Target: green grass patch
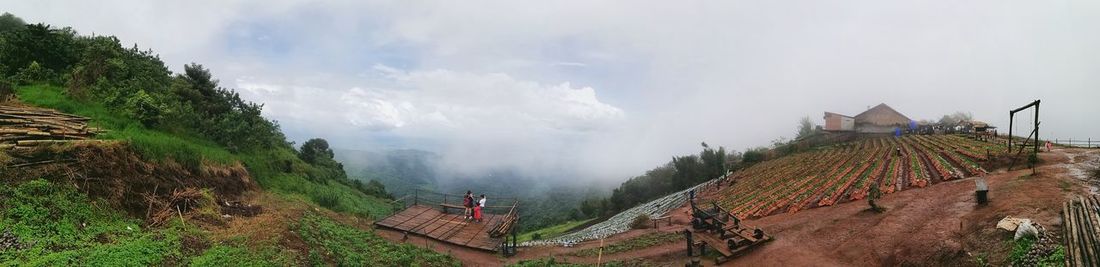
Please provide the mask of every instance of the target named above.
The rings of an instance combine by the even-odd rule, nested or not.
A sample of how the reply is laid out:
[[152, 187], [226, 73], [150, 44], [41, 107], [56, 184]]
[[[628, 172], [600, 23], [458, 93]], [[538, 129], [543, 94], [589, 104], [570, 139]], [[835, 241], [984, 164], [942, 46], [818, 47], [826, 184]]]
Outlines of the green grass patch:
[[305, 242], [311, 246], [309, 258], [310, 264], [315, 265], [335, 264], [341, 266], [459, 266], [462, 264], [451, 256], [439, 253], [409, 244], [394, 244], [385, 240], [373, 233], [338, 223], [326, 217], [312, 213], [308, 213], [300, 219], [297, 228], [298, 232]]
[[[598, 266], [594, 264], [581, 264], [571, 263], [551, 257], [544, 257], [544, 258], [525, 260], [506, 266], [513, 267], [579, 267]], [[606, 262], [600, 265], [606, 267], [646, 267], [661, 266], [642, 259], [632, 259], [634, 260], [620, 261], [614, 261]]]
[[1024, 237], [1011, 242], [1013, 247], [1008, 260], [1014, 266], [1064, 266], [1065, 260], [1065, 248], [1061, 245], [1054, 245], [1051, 251], [1047, 250], [1048, 255], [1028, 260], [1029, 254], [1032, 250], [1033, 246], [1037, 245], [1037, 240], [1033, 237]]
[[241, 245], [234, 245], [218, 244], [204, 251], [202, 255], [195, 257], [190, 260], [190, 266], [235, 266], [248, 267], [253, 266], [257, 267], [266, 266], [290, 266], [296, 264], [293, 258], [282, 252], [274, 246], [268, 246], [260, 248], [259, 251], [253, 251]]
[[0, 186], [0, 232], [9, 231], [14, 234], [20, 246], [0, 251], [0, 266], [147, 266], [170, 265], [211, 266], [286, 266], [295, 264], [294, 254], [283, 253], [276, 243], [253, 250], [238, 244], [216, 244], [208, 248], [185, 248], [183, 239], [192, 239], [199, 243], [209, 243], [207, 235], [204, 231], [181, 223], [177, 220], [171, 221], [168, 226], [157, 229], [143, 229], [141, 222], [113, 209], [102, 201], [92, 199], [70, 187], [52, 183], [41, 178], [12, 186]]
[[[683, 235], [678, 233], [655, 232], [632, 238], [613, 244], [605, 246], [602, 251], [603, 254], [612, 254], [647, 248], [670, 243], [682, 240]], [[596, 256], [601, 253], [600, 248], [596, 247], [582, 250], [572, 253], [572, 255], [583, 257], [589, 257]]]
[[576, 267], [595, 266], [593, 265], [589, 265], [569, 263], [562, 260], [559, 260], [552, 257], [545, 257], [543, 258], [520, 261], [514, 264], [508, 265], [510, 267]]
[[273, 149], [266, 151], [254, 152], [242, 155], [242, 160], [249, 171], [266, 190], [320, 205], [334, 211], [345, 212], [377, 219], [390, 215], [393, 211], [388, 200], [366, 194], [342, 183], [333, 180], [325, 181], [312, 181], [306, 178], [306, 174], [312, 166], [298, 159], [294, 152], [286, 149]]
[[534, 236], [542, 237], [539, 239], [547, 239], [559, 236], [563, 234], [567, 231], [576, 227], [595, 220], [595, 218], [575, 221], [574, 220], [568, 221], [560, 224], [547, 227], [523, 233], [517, 236], [518, 242], [532, 241]]
[[174, 229], [155, 231], [142, 230], [139, 221], [126, 218], [123, 214], [111, 209], [104, 203], [90, 200], [84, 195], [70, 188], [53, 185], [45, 180], [38, 179], [26, 182], [14, 187], [0, 187], [0, 229], [12, 231], [22, 245], [21, 249], [0, 251], [0, 265], [28, 265], [37, 266], [83, 264], [98, 266], [125, 266], [158, 264], [167, 257], [178, 256], [178, 235]]

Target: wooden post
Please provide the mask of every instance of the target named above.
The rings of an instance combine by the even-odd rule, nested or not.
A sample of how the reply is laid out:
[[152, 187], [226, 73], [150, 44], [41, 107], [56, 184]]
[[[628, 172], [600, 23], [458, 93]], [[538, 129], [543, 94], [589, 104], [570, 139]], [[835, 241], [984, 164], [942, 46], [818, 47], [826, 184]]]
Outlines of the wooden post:
[[1014, 116], [1014, 112], [1010, 111], [1010, 119], [1009, 132], [1007, 138], [1008, 153], [1011, 153], [1012, 149], [1012, 138], [1013, 130]]
[[602, 258], [602, 252], [604, 245], [604, 239], [601, 238], [600, 240], [600, 244], [597, 261], [597, 267], [601, 266]]
[[1035, 140], [1035, 146], [1033, 149], [1033, 154], [1036, 155], [1039, 153], [1040, 138], [1039, 127], [1040, 122], [1039, 121], [1039, 115], [1040, 101], [1036, 99], [1035, 104], [1034, 122]]

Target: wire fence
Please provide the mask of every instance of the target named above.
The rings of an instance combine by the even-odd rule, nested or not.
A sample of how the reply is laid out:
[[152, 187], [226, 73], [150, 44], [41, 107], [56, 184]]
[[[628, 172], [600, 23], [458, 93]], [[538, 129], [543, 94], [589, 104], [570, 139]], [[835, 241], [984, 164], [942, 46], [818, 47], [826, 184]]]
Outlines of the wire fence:
[[1069, 138], [1071, 139], [1057, 139], [1049, 140], [1053, 143], [1058, 145], [1075, 147], [1092, 148], [1100, 148], [1100, 139], [1094, 140], [1092, 138], [1080, 139], [1075, 139]]

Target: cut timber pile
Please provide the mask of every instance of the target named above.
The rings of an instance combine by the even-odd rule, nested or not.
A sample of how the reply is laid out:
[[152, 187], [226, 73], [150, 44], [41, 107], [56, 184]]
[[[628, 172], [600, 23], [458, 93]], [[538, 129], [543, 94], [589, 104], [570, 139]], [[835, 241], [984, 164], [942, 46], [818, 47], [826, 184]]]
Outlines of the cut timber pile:
[[488, 232], [491, 238], [498, 238], [507, 235], [512, 229], [517, 221], [517, 216], [516, 205], [519, 203], [515, 203], [506, 215], [504, 215], [503, 220], [498, 224], [492, 228]]
[[83, 140], [90, 139], [101, 131], [96, 128], [87, 127], [88, 118], [63, 113], [50, 109], [20, 106], [0, 105], [0, 150], [18, 146], [23, 147], [52, 143], [67, 142], [75, 140]]
[[1066, 247], [1066, 266], [1100, 266], [1100, 209], [1100, 200], [1095, 196], [1088, 197], [1078, 197], [1077, 199], [1068, 201], [1063, 205], [1063, 218]]

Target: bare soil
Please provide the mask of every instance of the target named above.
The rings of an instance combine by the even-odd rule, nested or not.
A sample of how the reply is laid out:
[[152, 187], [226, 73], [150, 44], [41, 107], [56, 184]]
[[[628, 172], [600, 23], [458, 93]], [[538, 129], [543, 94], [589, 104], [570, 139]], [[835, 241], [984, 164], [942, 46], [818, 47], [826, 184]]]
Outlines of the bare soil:
[[152, 162], [145, 160], [125, 143], [113, 142], [85, 143], [49, 145], [30, 148], [14, 148], [5, 153], [16, 161], [47, 162], [51, 163], [14, 168], [0, 168], [0, 177], [9, 177], [13, 179], [24, 179], [43, 178], [59, 183], [71, 184], [90, 196], [101, 198], [136, 217], [148, 219], [161, 210], [151, 210], [153, 202], [170, 200], [176, 192], [209, 188], [217, 200], [236, 200], [242, 193], [259, 188], [241, 163], [227, 165], [204, 163], [196, 168], [189, 168], [170, 160]]
[[[1056, 237], [1061, 237], [1062, 223], [1059, 215], [1062, 202], [1073, 196], [1090, 194], [1088, 182], [1076, 178], [1068, 173], [1067, 166], [1080, 163], [1081, 154], [1096, 154], [1087, 149], [1064, 148], [1040, 154], [1041, 163], [1034, 171], [1019, 166], [1010, 171], [1001, 168], [981, 177], [988, 183], [990, 204], [978, 205], [975, 200], [975, 177], [943, 182], [928, 187], [901, 191], [883, 196], [877, 203], [887, 209], [884, 213], [871, 212], [866, 201], [855, 201], [788, 214], [780, 214], [743, 222], [763, 229], [776, 240], [724, 264], [730, 266], [977, 266], [979, 257], [994, 266], [1004, 266], [1011, 249], [1012, 233], [994, 228], [997, 222], [1007, 216], [1029, 218], [1043, 226]], [[583, 242], [573, 247], [543, 247], [521, 248], [515, 257], [506, 258], [490, 253], [440, 243], [411, 236], [406, 242], [454, 255], [470, 266], [498, 266], [525, 260], [551, 256], [575, 263], [597, 263], [597, 258], [563, 256], [580, 250], [599, 246], [599, 240]], [[687, 260], [684, 243], [673, 243], [632, 251], [601, 256], [599, 262], [640, 259], [659, 265], [682, 266]], [[689, 220], [686, 206], [671, 212], [674, 225], [653, 229], [632, 230], [603, 240], [604, 244], [611, 244], [656, 231], [678, 231], [687, 227]], [[388, 239], [400, 242], [401, 234], [383, 230], [377, 231]], [[702, 193], [704, 199], [714, 192]], [[708, 266], [713, 261], [703, 261]]]

